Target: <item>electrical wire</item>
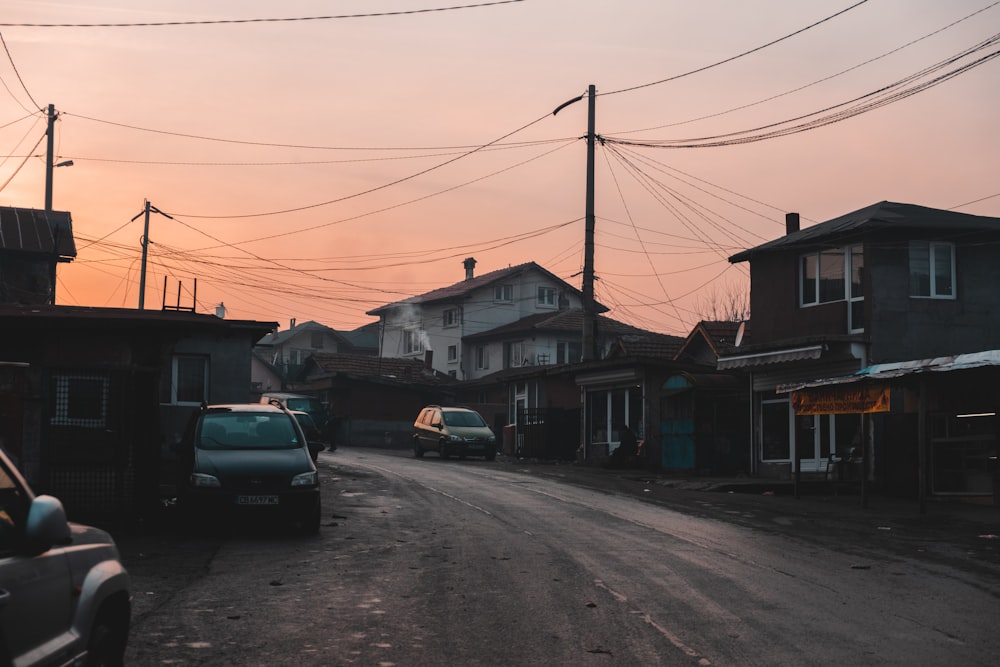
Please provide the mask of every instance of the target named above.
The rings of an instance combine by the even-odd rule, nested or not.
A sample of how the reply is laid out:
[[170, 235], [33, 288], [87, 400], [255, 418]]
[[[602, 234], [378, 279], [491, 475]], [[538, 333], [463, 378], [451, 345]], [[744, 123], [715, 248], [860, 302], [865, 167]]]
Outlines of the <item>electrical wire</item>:
[[453, 11], [457, 10], [472, 9], [523, 2], [525, 0], [496, 0], [476, 4], [434, 8], [351, 14], [301, 17], [233, 19], [173, 21], [151, 22], [110, 23], [62, 23], [56, 24], [34, 23], [0, 23], [0, 27], [61, 28], [117, 28], [213, 25], [267, 23], [317, 21], [384, 17]]

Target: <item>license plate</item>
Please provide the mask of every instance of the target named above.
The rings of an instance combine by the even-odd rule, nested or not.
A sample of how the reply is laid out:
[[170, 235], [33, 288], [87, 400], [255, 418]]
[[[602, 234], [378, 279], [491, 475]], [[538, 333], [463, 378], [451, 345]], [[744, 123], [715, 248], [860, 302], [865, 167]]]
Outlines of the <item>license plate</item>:
[[242, 505], [279, 505], [279, 496], [275, 495], [241, 495], [237, 497], [237, 504]]

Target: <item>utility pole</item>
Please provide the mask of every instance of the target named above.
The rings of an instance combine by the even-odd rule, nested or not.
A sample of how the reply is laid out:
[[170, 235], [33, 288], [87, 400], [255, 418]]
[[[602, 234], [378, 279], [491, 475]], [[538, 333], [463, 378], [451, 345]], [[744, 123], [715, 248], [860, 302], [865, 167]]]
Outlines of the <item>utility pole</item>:
[[55, 122], [58, 117], [53, 104], [49, 104], [47, 110], [47, 144], [45, 180], [45, 211], [52, 211], [53, 171], [55, 167], [72, 166], [73, 160], [68, 160], [58, 163], [54, 163], [54, 130]]
[[153, 206], [145, 199], [144, 211], [139, 213], [130, 220], [133, 221], [139, 217], [144, 215], [144, 232], [141, 240], [142, 248], [140, 282], [138, 306], [139, 311], [144, 309], [144, 303], [147, 268], [147, 263], [149, 239], [148, 240], [149, 231], [150, 213], [154, 212], [170, 219], [174, 219]]
[[54, 128], [56, 117], [55, 109], [53, 104], [48, 104], [47, 138], [46, 171], [45, 200], [45, 211], [52, 211], [52, 192], [54, 148]]
[[[594, 251], [595, 217], [594, 199], [595, 181], [594, 175], [595, 165], [595, 146], [597, 138], [595, 128], [596, 106], [596, 88], [592, 83], [588, 88], [588, 113], [585, 220], [585, 246], [582, 291], [583, 310], [582, 351], [581, 360], [586, 361], [596, 359], [596, 317], [594, 299]], [[564, 108], [582, 99], [582, 95], [562, 104], [553, 111], [553, 116]]]
[[588, 89], [588, 115], [586, 181], [585, 234], [584, 262], [582, 287], [583, 301], [582, 361], [593, 360], [596, 356], [596, 318], [594, 300], [594, 245], [595, 225], [594, 194], [595, 184], [595, 117], [596, 113], [595, 86], [591, 84]]

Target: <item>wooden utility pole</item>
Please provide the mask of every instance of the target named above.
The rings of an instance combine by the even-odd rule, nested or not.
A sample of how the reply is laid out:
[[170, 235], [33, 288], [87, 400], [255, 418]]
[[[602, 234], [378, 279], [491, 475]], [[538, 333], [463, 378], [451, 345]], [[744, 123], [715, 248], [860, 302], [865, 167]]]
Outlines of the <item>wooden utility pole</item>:
[[[586, 361], [596, 359], [596, 319], [594, 299], [594, 245], [595, 223], [594, 195], [595, 145], [596, 141], [595, 122], [596, 88], [591, 84], [588, 89], [588, 113], [585, 224], [585, 248], [582, 287], [583, 315], [581, 360]], [[560, 105], [553, 112], [553, 116], [564, 108], [582, 99], [583, 94]]]
[[54, 126], [56, 118], [55, 108], [53, 104], [48, 104], [47, 142], [46, 167], [45, 198], [45, 211], [52, 211], [52, 191], [54, 148]]
[[586, 180], [585, 235], [584, 261], [582, 291], [583, 305], [582, 361], [593, 360], [596, 356], [596, 318], [594, 300], [594, 250], [595, 218], [594, 195], [595, 183], [595, 145], [596, 141], [595, 126], [595, 85], [590, 85], [588, 89], [587, 171]]
[[138, 309], [144, 309], [144, 303], [147, 268], [148, 246], [150, 242], [148, 238], [149, 232], [150, 213], [155, 212], [169, 219], [174, 219], [153, 206], [145, 199], [144, 210], [131, 219], [133, 221], [139, 217], [144, 215], [144, 229], [141, 242], [142, 246], [140, 281]]

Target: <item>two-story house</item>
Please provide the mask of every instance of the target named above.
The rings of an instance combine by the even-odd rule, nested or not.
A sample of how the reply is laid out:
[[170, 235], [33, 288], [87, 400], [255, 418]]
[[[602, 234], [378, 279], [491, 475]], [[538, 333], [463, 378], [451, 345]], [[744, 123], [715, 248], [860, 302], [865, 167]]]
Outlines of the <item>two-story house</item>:
[[314, 321], [298, 323], [292, 318], [287, 329], [268, 333], [254, 345], [254, 363], [252, 373], [252, 381], [255, 389], [261, 392], [285, 389], [288, 381], [298, 379], [311, 355], [335, 353], [369, 355], [377, 355], [378, 345], [377, 330], [374, 323], [352, 331], [339, 331]]
[[[717, 368], [747, 370], [752, 393], [751, 458], [759, 475], [774, 476], [825, 471], [839, 452], [857, 463], [856, 475], [908, 496], [935, 473], [932, 467], [988, 466], [990, 446], [995, 458], [997, 390], [990, 384], [969, 383], [962, 374], [939, 374], [928, 393], [918, 393], [916, 374], [899, 371], [907, 365], [927, 368], [920, 360], [992, 350], [1000, 347], [1000, 268], [996, 245], [1000, 238], [1000, 218], [976, 216], [885, 201], [801, 230], [797, 213], [786, 216], [787, 235], [730, 257], [731, 263], [750, 261], [753, 344], [740, 346], [720, 357]], [[895, 383], [858, 385], [859, 379], [871, 379], [888, 365], [896, 365]], [[977, 443], [957, 453], [944, 446], [962, 429]], [[928, 432], [942, 435], [940, 448], [931, 441], [926, 452], [918, 446]], [[827, 394], [794, 391], [825, 386]], [[927, 470], [919, 467], [925, 456], [930, 463]]]
[[[475, 259], [469, 258], [464, 261], [465, 279], [458, 283], [376, 308], [366, 314], [380, 317], [381, 333], [380, 355], [384, 357], [423, 358], [430, 357], [432, 369], [460, 380], [478, 379], [502, 369], [542, 363], [556, 363], [579, 360], [581, 336], [565, 337], [558, 333], [520, 340], [484, 339], [470, 344], [471, 337], [532, 316], [554, 315], [561, 310], [582, 308], [582, 292], [532, 261], [475, 277]], [[597, 304], [595, 312], [607, 312], [607, 308]]]

